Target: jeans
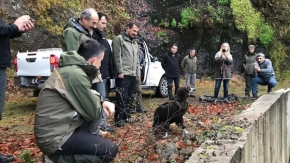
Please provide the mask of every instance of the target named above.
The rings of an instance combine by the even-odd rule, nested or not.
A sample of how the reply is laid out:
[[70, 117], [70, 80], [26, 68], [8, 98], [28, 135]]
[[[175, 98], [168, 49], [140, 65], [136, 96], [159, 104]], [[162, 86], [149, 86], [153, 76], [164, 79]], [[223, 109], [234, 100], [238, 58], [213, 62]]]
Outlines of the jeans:
[[81, 126], [77, 128], [65, 143], [61, 146], [61, 150], [57, 150], [56, 152], [49, 156], [49, 157], [53, 157], [57, 155], [73, 155], [77, 154], [94, 155], [98, 157], [104, 162], [111, 162], [115, 157], [118, 151], [118, 148], [116, 144], [107, 139], [97, 135], [91, 134], [91, 133], [87, 131], [88, 127], [92, 124], [89, 123], [91, 122], [85, 121]]
[[223, 97], [224, 99], [228, 98], [228, 94], [229, 84], [230, 79], [223, 79], [225, 80], [219, 79], [215, 79], [215, 85], [214, 94], [214, 98], [218, 98], [219, 91], [221, 84], [222, 80], [223, 81], [223, 85], [224, 91], [223, 90], [224, 95]]
[[245, 90], [245, 94], [248, 94], [249, 95], [252, 88], [252, 81], [253, 75], [251, 74], [245, 74], [245, 83], [246, 85]]
[[130, 117], [129, 112], [129, 107], [130, 101], [133, 101], [129, 98], [132, 98], [134, 93], [135, 93], [132, 88], [136, 87], [136, 76], [130, 76], [124, 75], [124, 78], [117, 78], [116, 81], [116, 87], [117, 85], [116, 92], [116, 99], [115, 118], [114, 116], [115, 120], [116, 123], [123, 120], [124, 121], [128, 118]]
[[7, 79], [7, 75], [6, 68], [0, 68], [0, 121], [2, 118], [2, 112], [4, 108], [5, 97], [6, 87]]
[[[92, 86], [92, 90], [93, 89], [100, 93], [100, 94], [104, 99], [107, 98], [106, 89], [106, 85], [107, 79], [101, 79], [104, 81], [96, 83], [95, 82]], [[105, 112], [102, 111], [100, 124], [100, 128], [103, 130], [108, 126], [106, 118]]]
[[253, 97], [257, 97], [257, 94], [258, 84], [261, 85], [267, 85], [268, 87], [268, 92], [274, 87], [275, 87], [277, 83], [275, 78], [273, 77], [269, 77], [271, 78], [267, 81], [264, 80], [259, 77], [254, 77], [256, 78], [252, 78], [252, 93]]
[[168, 96], [170, 101], [173, 97], [172, 93], [173, 81], [174, 81], [175, 90], [175, 94], [177, 94], [177, 91], [179, 87], [180, 77], [167, 77], [167, 82], [168, 86], [167, 84], [168, 90]]
[[190, 88], [195, 88], [196, 78], [196, 73], [191, 74], [187, 73], [185, 73], [185, 78], [186, 86]]

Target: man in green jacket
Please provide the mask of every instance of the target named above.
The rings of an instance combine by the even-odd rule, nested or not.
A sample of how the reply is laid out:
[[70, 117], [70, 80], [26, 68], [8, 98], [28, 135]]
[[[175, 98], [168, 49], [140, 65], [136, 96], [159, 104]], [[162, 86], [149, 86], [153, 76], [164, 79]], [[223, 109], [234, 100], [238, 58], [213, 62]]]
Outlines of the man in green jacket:
[[196, 53], [195, 49], [191, 49], [189, 55], [185, 56], [182, 62], [181, 66], [185, 71], [185, 78], [186, 86], [192, 89], [190, 91], [190, 96], [195, 97], [194, 94], [195, 90], [196, 76], [197, 62], [197, 58], [195, 54]]
[[136, 37], [139, 30], [139, 25], [135, 23], [130, 22], [127, 27], [126, 31], [124, 31], [113, 39], [112, 46], [113, 50], [114, 58], [116, 65], [116, 71], [118, 75], [116, 82], [117, 89], [116, 98], [116, 106], [115, 122], [117, 127], [124, 126], [127, 121], [131, 118], [129, 114], [129, 98], [132, 98], [134, 91], [130, 90], [129, 92], [129, 88], [136, 85], [136, 79], [140, 81], [140, 69], [138, 61], [138, 53], [139, 49]]
[[246, 99], [249, 98], [251, 89], [252, 89], [252, 84], [253, 72], [254, 64], [256, 61], [256, 56], [257, 54], [253, 51], [255, 51], [255, 47], [254, 45], [250, 45], [248, 48], [248, 51], [246, 55], [245, 53], [244, 59], [242, 63], [243, 66], [242, 69], [244, 73], [245, 79], [245, 97]]
[[104, 162], [111, 162], [117, 154], [118, 148], [116, 144], [102, 137], [89, 132], [89, 128], [92, 122], [100, 119], [101, 113], [103, 110], [108, 116], [114, 114], [115, 110], [114, 106], [111, 102], [103, 101], [98, 93], [91, 91], [91, 82], [96, 77], [98, 68], [99, 68], [104, 55], [104, 47], [94, 40], [89, 39], [83, 42], [77, 51], [64, 52], [61, 56], [59, 62], [59, 68], [54, 71], [45, 83], [39, 95], [35, 113], [35, 117], [34, 132], [37, 144], [44, 155], [48, 155], [51, 160], [56, 163], [65, 162], [74, 162], [91, 163], [97, 157]]
[[88, 39], [92, 38], [92, 29], [96, 27], [99, 20], [99, 18], [96, 10], [92, 8], [88, 8], [83, 11], [82, 12], [79, 18], [71, 18], [67, 24], [66, 24], [62, 33], [62, 47], [63, 51], [77, 51], [82, 41]]

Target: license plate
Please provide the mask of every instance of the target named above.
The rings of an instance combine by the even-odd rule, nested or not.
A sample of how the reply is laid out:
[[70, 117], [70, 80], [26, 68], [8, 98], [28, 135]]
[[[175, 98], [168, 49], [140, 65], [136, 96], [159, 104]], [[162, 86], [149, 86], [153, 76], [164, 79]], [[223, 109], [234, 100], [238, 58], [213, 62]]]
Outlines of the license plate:
[[38, 79], [36, 78], [32, 78], [31, 80], [30, 78], [30, 83], [33, 84], [38, 84]]

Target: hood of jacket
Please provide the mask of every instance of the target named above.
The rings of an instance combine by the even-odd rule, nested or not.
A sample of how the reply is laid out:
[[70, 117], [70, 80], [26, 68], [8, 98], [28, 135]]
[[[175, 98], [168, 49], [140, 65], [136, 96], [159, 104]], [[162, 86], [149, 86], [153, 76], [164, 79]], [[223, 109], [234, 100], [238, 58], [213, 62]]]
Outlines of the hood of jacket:
[[72, 65], [76, 65], [83, 69], [88, 76], [91, 80], [95, 79], [98, 74], [98, 69], [94, 66], [87, 63], [86, 60], [75, 51], [68, 51], [70, 52], [65, 52], [61, 54], [59, 62], [59, 67], [63, 67]]
[[127, 34], [125, 30], [123, 32], [122, 30], [122, 35], [125, 41], [126, 40], [133, 42], [136, 41], [134, 42], [138, 42], [138, 39], [136, 38], [130, 38], [128, 34]]
[[89, 31], [82, 26], [79, 22], [79, 18], [71, 18], [68, 23], [64, 26], [64, 30], [69, 27], [73, 27], [77, 29], [79, 31], [87, 35], [89, 35]]

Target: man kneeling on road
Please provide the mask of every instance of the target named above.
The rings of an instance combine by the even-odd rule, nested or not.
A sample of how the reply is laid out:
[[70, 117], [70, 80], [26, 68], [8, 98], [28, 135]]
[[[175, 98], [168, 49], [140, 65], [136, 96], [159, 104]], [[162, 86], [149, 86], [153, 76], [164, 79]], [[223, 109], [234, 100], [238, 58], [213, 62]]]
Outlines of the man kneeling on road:
[[61, 55], [59, 62], [59, 68], [54, 71], [45, 83], [39, 95], [36, 108], [34, 130], [36, 141], [41, 151], [51, 159], [55, 163], [78, 162], [86, 163], [99, 162], [111, 162], [116, 156], [118, 149], [116, 144], [100, 136], [96, 133], [93, 134], [90, 130], [91, 126], [95, 126], [93, 123], [99, 120], [103, 110], [108, 116], [113, 115], [115, 111], [115, 107], [113, 103], [106, 101], [102, 101], [100, 96], [90, 90], [92, 81], [96, 76], [102, 60], [104, 56], [104, 47], [94, 40], [90, 39], [83, 42], [80, 46], [77, 52], [75, 51], [66, 52]]
[[273, 89], [276, 85], [277, 84], [274, 71], [271, 60], [267, 59], [265, 59], [265, 55], [262, 53], [258, 53], [256, 57], [257, 62], [255, 62], [254, 69], [254, 78], [252, 78], [252, 90], [253, 98], [254, 102], [257, 98], [257, 96], [258, 84], [263, 85], [267, 85], [268, 87], [267, 93], [272, 92], [272, 87]]

